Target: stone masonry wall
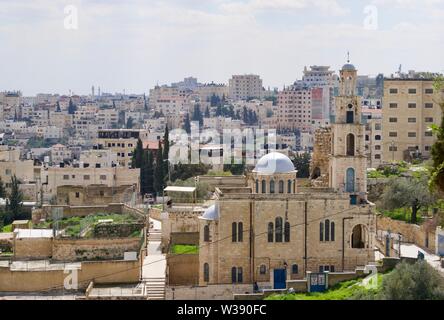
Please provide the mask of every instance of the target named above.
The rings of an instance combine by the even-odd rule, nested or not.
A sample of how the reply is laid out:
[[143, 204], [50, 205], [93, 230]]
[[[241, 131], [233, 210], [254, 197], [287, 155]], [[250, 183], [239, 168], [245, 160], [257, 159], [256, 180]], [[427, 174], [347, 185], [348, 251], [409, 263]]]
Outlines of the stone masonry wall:
[[142, 230], [144, 227], [144, 223], [134, 223], [114, 224], [100, 223], [95, 225], [93, 231], [93, 238], [119, 238], [128, 237], [134, 233], [134, 232]]

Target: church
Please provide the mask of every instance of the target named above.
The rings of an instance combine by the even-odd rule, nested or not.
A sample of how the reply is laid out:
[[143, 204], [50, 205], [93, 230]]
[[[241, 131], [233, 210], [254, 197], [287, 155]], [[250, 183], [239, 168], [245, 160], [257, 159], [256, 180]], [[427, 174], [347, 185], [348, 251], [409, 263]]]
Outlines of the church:
[[297, 182], [297, 169], [288, 157], [278, 152], [272, 152], [262, 157], [246, 178], [246, 187], [216, 188], [214, 205], [208, 208], [199, 220], [199, 285], [224, 284], [250, 284], [257, 283], [261, 286], [279, 289], [286, 287], [286, 280], [304, 279], [307, 272], [348, 272], [374, 261], [374, 237], [376, 216], [374, 205], [367, 200], [366, 159], [364, 141], [364, 126], [361, 120], [361, 102], [355, 91], [358, 70], [348, 62], [340, 72], [340, 94], [336, 97], [335, 118], [329, 129], [317, 136], [324, 140], [315, 142], [315, 149], [312, 164], [312, 178], [310, 187], [300, 187]]

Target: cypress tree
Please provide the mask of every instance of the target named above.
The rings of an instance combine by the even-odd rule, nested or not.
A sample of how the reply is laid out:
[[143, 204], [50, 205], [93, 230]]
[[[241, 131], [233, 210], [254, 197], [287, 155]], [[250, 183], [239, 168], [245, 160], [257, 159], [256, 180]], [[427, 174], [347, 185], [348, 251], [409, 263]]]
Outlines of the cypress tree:
[[187, 113], [184, 121], [184, 128], [183, 128], [189, 135], [191, 132], [191, 126], [189, 113]]
[[73, 114], [74, 114], [77, 109], [77, 106], [73, 103], [72, 98], [70, 98], [69, 103], [68, 109], [68, 113], [72, 115]]
[[162, 146], [160, 140], [159, 142], [159, 146], [157, 151], [155, 164], [154, 169], [153, 185], [155, 193], [161, 193], [163, 189], [164, 184], [164, 180], [165, 174], [164, 176], [163, 153]]
[[[168, 126], [166, 126], [163, 141], [163, 146], [164, 144], [163, 153], [163, 160], [168, 160], [169, 158], [169, 131]], [[169, 162], [167, 161], [163, 161], [164, 163], [164, 173], [166, 173], [167, 175], [169, 168]]]
[[0, 177], [0, 198], [3, 198], [3, 200], [6, 196], [6, 191], [2, 180]]
[[7, 200], [7, 209], [6, 224], [8, 224], [19, 218], [22, 212], [22, 208], [23, 196], [22, 192], [19, 189], [19, 183], [15, 175], [11, 178], [11, 191], [10, 195]]

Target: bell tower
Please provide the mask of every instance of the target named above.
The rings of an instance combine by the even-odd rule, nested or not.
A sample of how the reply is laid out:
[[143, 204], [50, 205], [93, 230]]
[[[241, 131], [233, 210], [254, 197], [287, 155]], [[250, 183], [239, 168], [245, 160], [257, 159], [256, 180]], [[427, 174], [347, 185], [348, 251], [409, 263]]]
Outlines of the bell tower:
[[348, 59], [347, 64], [345, 64], [340, 72], [340, 87], [339, 94], [335, 102], [336, 115], [332, 125], [332, 149], [329, 163], [330, 167], [330, 179], [329, 183], [330, 187], [340, 192], [350, 193], [351, 204], [358, 204], [359, 200], [366, 200], [367, 186], [367, 178], [366, 174], [367, 166], [367, 162], [365, 152], [365, 127], [362, 122], [361, 113], [361, 101], [360, 97], [356, 96], [357, 70]]

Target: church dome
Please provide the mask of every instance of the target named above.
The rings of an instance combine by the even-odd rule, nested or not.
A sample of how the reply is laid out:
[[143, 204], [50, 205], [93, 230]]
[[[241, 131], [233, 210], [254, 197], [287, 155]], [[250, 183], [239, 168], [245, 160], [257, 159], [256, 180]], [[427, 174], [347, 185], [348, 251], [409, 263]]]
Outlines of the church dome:
[[212, 205], [206, 209], [204, 213], [201, 217], [201, 219], [206, 220], [218, 220], [219, 218], [218, 206], [216, 205]]
[[354, 65], [349, 63], [345, 64], [342, 68], [343, 71], [356, 71], [356, 69]]
[[264, 174], [287, 173], [292, 173], [296, 170], [293, 163], [288, 157], [283, 154], [276, 152], [272, 152], [262, 157], [259, 161], [258, 161], [254, 170], [252, 171], [255, 173]]

